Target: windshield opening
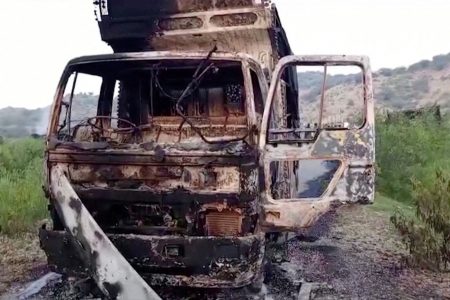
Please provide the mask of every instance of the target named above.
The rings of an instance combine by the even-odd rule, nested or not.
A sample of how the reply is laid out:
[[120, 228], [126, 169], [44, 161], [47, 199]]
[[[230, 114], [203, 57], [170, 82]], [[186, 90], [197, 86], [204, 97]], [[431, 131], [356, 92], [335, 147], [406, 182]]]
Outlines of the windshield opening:
[[201, 135], [212, 140], [222, 141], [244, 139], [248, 134], [246, 92], [241, 62], [227, 61], [213, 61], [213, 65], [196, 84], [195, 88], [190, 89], [179, 104], [182, 115], [177, 110], [177, 104], [180, 97], [192, 80], [200, 61], [174, 61], [130, 61], [91, 63], [74, 66], [70, 69], [70, 75], [67, 81], [62, 104], [58, 131], [59, 139], [75, 142], [86, 142], [109, 141], [120, 143], [143, 143], [147, 142], [166, 143], [177, 143], [197, 141]]

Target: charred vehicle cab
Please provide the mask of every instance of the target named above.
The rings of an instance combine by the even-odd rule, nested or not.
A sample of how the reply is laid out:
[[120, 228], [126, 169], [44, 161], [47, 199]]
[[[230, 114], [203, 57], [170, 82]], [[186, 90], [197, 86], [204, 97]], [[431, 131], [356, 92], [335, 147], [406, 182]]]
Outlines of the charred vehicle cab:
[[[371, 203], [374, 198], [374, 117], [370, 67], [367, 58], [342, 56], [292, 56], [275, 9], [265, 1], [206, 1], [198, 8], [200, 1], [155, 1], [158, 13], [143, 0], [126, 3], [119, 1], [99, 1], [97, 11], [102, 37], [117, 53], [73, 59], [66, 67], [56, 93], [47, 139], [46, 164], [46, 187], [54, 227], [40, 230], [41, 245], [47, 254], [50, 266], [64, 273], [90, 273], [107, 296], [144, 299], [153, 292], [146, 284], [214, 288], [233, 288], [260, 283], [266, 243], [266, 232], [293, 231], [313, 225], [318, 218], [339, 203]], [[345, 113], [333, 109], [340, 103], [332, 101], [333, 75], [345, 66], [356, 68], [351, 87], [349, 96], [361, 106], [351, 108]], [[319, 69], [314, 72], [316, 86], [305, 93], [303, 76], [310, 75], [311, 66]], [[139, 298], [137, 290], [145, 292]]]
[[[197, 69], [206, 55], [157, 53], [139, 54], [115, 54], [72, 61], [64, 74], [55, 111], [50, 133], [48, 163], [63, 167], [75, 191], [91, 214], [120, 251], [140, 269], [152, 274], [152, 282], [170, 283], [163, 273], [180, 275], [171, 282], [193, 286], [232, 286], [249, 284], [261, 263], [265, 237], [257, 225], [259, 216], [257, 177], [258, 162], [257, 139], [263, 107], [262, 92], [258, 81], [252, 82], [249, 64], [254, 62], [246, 56], [215, 55], [208, 60], [209, 69], [203, 78], [197, 78], [195, 87], [187, 89]], [[87, 92], [79, 90], [97, 83], [98, 103], [81, 103], [83, 98], [73, 96]], [[64, 230], [55, 213], [55, 230]], [[215, 281], [208, 281], [203, 277], [215, 273]], [[184, 280], [175, 280], [195, 274]]]

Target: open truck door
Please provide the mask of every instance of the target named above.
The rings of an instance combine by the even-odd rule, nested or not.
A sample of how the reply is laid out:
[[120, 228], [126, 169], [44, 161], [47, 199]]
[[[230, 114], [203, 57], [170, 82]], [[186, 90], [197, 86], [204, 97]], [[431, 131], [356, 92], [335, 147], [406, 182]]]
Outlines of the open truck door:
[[[370, 203], [374, 201], [375, 165], [375, 129], [374, 104], [371, 72], [368, 58], [357, 56], [288, 56], [281, 60], [275, 70], [265, 107], [259, 143], [260, 151], [260, 173], [263, 178], [264, 185], [261, 190], [262, 206], [262, 227], [267, 231], [292, 231], [311, 226], [324, 214], [337, 205], [345, 203]], [[298, 76], [298, 87], [289, 86], [288, 74], [292, 74], [293, 68]], [[297, 94], [296, 100], [288, 99], [287, 95], [292, 94], [293, 88]], [[293, 104], [288, 101], [297, 103], [298, 111], [292, 111]]]

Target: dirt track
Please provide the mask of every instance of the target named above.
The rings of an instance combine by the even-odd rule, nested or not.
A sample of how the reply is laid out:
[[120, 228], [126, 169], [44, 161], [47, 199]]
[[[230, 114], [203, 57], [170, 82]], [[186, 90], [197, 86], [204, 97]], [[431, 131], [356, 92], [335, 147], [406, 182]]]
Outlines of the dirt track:
[[450, 299], [450, 274], [440, 274], [411, 269], [402, 264], [403, 248], [390, 225], [387, 214], [376, 212], [369, 207], [346, 207], [339, 210], [335, 216], [329, 216], [315, 228], [316, 234], [322, 237], [315, 242], [308, 244], [297, 242], [289, 243], [289, 254], [292, 264], [298, 265], [302, 277], [307, 281], [325, 283], [325, 287], [329, 287], [318, 292], [316, 299], [444, 299]]
[[[402, 265], [402, 247], [391, 228], [386, 214], [376, 212], [370, 207], [345, 207], [325, 217], [319, 223], [300, 238], [291, 239], [285, 251], [279, 250], [275, 256], [279, 258], [279, 264], [275, 264], [268, 268], [267, 281], [263, 294], [251, 295], [245, 289], [231, 293], [214, 291], [207, 294], [201, 291], [162, 291], [164, 299], [259, 299], [291, 299], [299, 292], [293, 281], [314, 282], [313, 299], [450, 299], [450, 274], [440, 274], [411, 269]], [[37, 241], [29, 236], [19, 241], [14, 241], [4, 238], [0, 240], [1, 267], [0, 272], [0, 295], [11, 295], [18, 292], [30, 281], [46, 273], [45, 259], [38, 247]], [[75, 278], [70, 280], [71, 284], [66, 280], [42, 291], [35, 299], [76, 299], [96, 296], [85, 292], [90, 287], [83, 281], [78, 281], [74, 289]]]

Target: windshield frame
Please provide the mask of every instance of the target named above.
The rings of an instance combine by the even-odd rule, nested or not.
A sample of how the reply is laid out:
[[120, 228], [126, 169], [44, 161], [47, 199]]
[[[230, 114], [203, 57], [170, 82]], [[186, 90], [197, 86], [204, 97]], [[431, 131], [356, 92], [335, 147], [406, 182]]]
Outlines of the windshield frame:
[[[66, 89], [70, 82], [70, 76], [81, 66], [89, 64], [115, 62], [138, 61], [146, 61], [150, 62], [155, 61], [192, 61], [196, 63], [205, 59], [207, 53], [203, 52], [165, 52], [167, 51], [159, 52], [122, 53], [105, 55], [88, 56], [74, 59], [68, 63], [60, 79], [52, 107], [50, 124], [47, 135], [47, 139], [58, 137], [58, 128], [60, 123], [61, 111], [64, 106], [63, 100]], [[248, 134], [242, 138], [243, 140], [249, 138], [253, 139], [257, 142], [257, 137], [250, 137], [254, 134], [252, 129], [258, 126], [255, 110], [255, 106], [249, 68], [249, 64], [260, 66], [257, 62], [249, 56], [245, 54], [217, 53], [213, 53], [210, 58], [211, 62], [218, 61], [228, 61], [238, 63], [241, 65], [244, 82], [245, 98], [245, 115], [247, 119], [247, 124]], [[223, 142], [227, 142], [225, 139]]]

